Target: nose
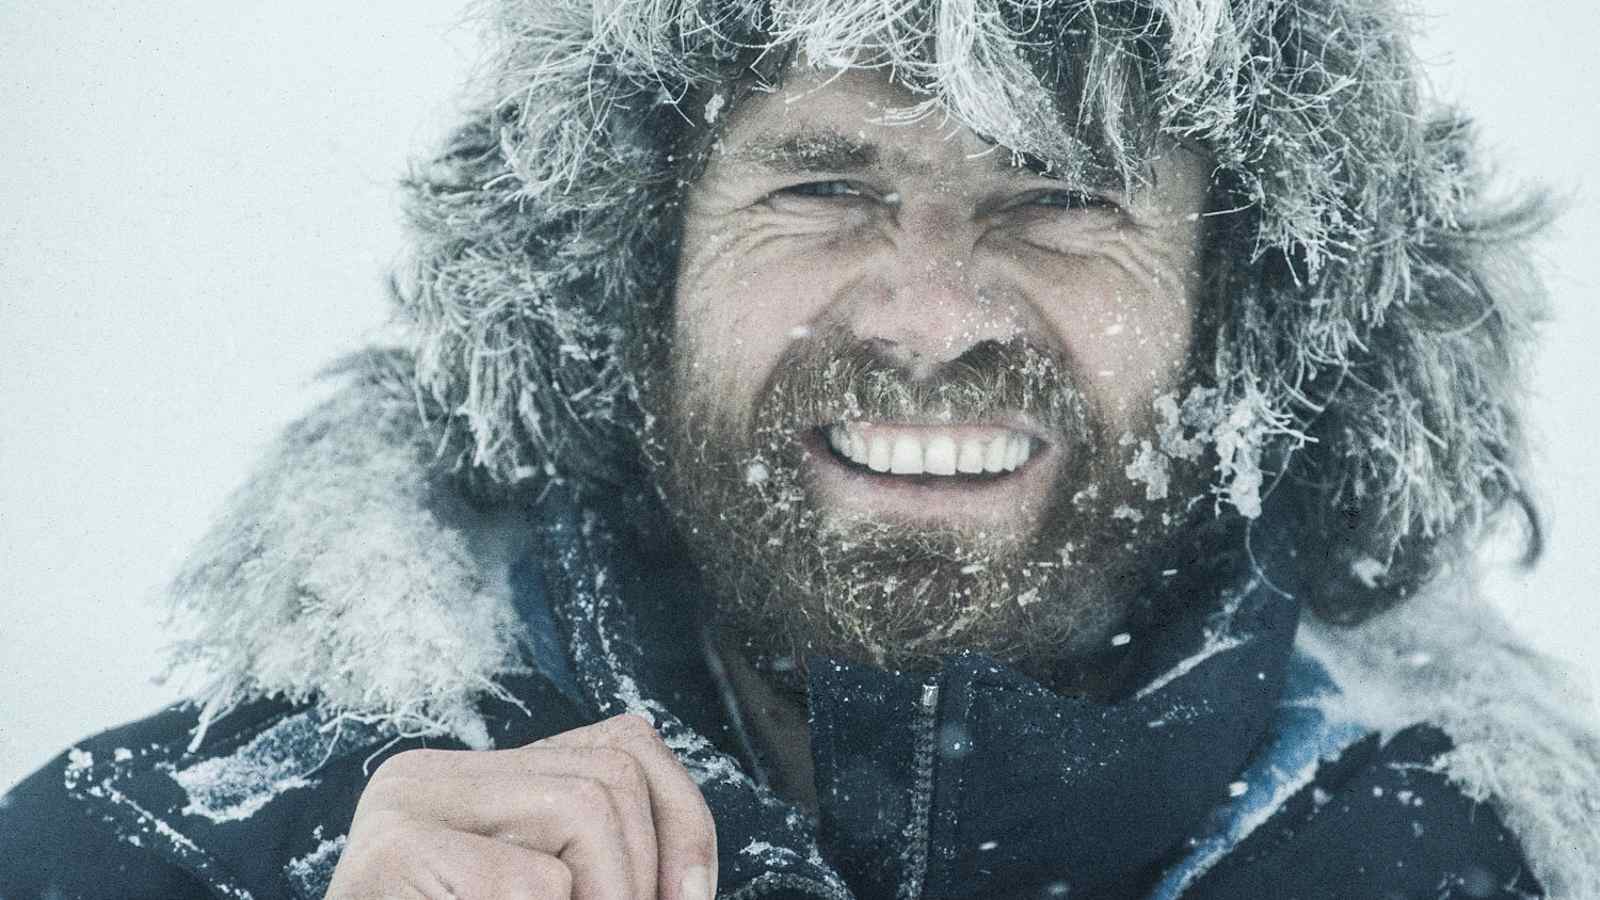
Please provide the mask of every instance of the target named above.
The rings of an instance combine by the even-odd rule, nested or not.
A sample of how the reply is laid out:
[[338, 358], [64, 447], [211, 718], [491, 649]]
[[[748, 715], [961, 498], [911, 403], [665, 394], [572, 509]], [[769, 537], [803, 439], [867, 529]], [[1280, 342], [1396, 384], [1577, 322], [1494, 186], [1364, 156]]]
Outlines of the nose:
[[855, 284], [848, 308], [848, 326], [857, 339], [876, 346], [887, 358], [921, 378], [984, 341], [1002, 341], [1022, 331], [1021, 303], [1000, 277], [997, 268], [979, 254], [980, 231], [973, 219], [941, 203], [901, 209], [880, 248], [865, 261], [871, 269]]

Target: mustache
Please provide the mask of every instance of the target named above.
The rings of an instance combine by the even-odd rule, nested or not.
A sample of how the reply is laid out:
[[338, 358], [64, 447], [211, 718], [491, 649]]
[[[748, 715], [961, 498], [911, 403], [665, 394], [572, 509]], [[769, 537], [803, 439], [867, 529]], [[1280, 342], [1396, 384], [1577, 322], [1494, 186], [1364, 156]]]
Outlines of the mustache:
[[980, 341], [958, 356], [918, 376], [891, 355], [886, 344], [830, 331], [792, 343], [776, 368], [757, 413], [758, 428], [812, 427], [844, 421], [863, 420], [915, 423], [972, 424], [1007, 421], [1021, 417], [1033, 425], [1069, 440], [1088, 441], [1100, 438], [1083, 392], [1077, 388], [1069, 362], [1060, 354], [1024, 337]]

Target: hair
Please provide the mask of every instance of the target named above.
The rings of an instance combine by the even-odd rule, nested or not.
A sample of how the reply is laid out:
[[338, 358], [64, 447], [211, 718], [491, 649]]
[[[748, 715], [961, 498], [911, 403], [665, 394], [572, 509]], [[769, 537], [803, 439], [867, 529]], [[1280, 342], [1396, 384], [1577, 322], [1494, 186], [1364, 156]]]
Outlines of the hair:
[[949, 114], [995, 144], [1047, 161], [1096, 160], [1136, 189], [1158, 137], [1199, 145], [1215, 160], [1204, 381], [1171, 416], [1180, 438], [1203, 440], [1216, 455], [1218, 514], [1229, 507], [1295, 550], [1285, 578], [1324, 618], [1354, 622], [1405, 597], [1469, 550], [1508, 500], [1529, 511], [1530, 559], [1538, 553], [1537, 521], [1523, 496], [1518, 373], [1543, 301], [1538, 281], [1525, 265], [1526, 245], [1550, 216], [1542, 195], [1495, 203], [1465, 116], [1425, 100], [1400, 13], [1386, 0], [500, 0], [485, 8], [494, 47], [481, 81], [485, 94], [438, 154], [406, 179], [416, 254], [393, 291], [414, 338], [416, 387], [440, 430], [444, 459], [485, 494], [505, 495], [555, 477], [620, 483], [638, 476], [638, 340], [670, 311], [680, 194], [696, 153], [753, 85], [776, 80], [789, 61], [885, 69], [926, 100], [896, 115]]

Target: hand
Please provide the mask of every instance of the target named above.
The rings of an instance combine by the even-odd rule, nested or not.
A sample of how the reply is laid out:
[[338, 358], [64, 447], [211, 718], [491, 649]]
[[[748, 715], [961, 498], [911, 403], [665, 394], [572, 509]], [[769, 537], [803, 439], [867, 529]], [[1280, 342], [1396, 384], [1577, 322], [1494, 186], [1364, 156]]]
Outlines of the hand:
[[487, 752], [410, 750], [387, 759], [373, 775], [358, 802], [347, 845], [330, 884], [327, 900], [364, 900], [393, 897], [464, 900], [572, 898], [588, 900], [710, 900], [714, 895], [717, 861], [715, 825], [698, 787], [648, 723], [635, 715], [622, 715], [514, 749]]

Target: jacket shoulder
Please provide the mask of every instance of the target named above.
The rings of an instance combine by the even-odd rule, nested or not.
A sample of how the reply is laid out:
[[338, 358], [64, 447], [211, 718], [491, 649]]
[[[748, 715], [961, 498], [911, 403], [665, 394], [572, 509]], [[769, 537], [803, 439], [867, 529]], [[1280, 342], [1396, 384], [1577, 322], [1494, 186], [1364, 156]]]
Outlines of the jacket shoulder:
[[1491, 806], [1473, 801], [1442, 772], [1439, 760], [1453, 748], [1449, 737], [1431, 725], [1418, 725], [1403, 730], [1387, 740], [1371, 734], [1319, 768], [1313, 779], [1184, 893], [1185, 900], [1267, 897], [1305, 900], [1343, 898], [1524, 898], [1544, 895], [1528, 868], [1520, 845]]
[[213, 896], [203, 881], [153, 852], [138, 830], [121, 833], [75, 795], [83, 775], [95, 766], [98, 759], [123, 763], [139, 755], [162, 754], [195, 716], [179, 704], [142, 720], [98, 734], [57, 756], [0, 797], [0, 898], [201, 898]]
[[[212, 721], [197, 744], [193, 737], [200, 720], [199, 708], [184, 704], [80, 742], [11, 791], [0, 811], [0, 898], [47, 896], [52, 888], [65, 897], [138, 897], [321, 898], [342, 850], [357, 803], [370, 775], [387, 756], [415, 748], [466, 749], [452, 737], [402, 737], [390, 729], [339, 718], [310, 704], [258, 699]], [[542, 678], [526, 677], [505, 681], [503, 699], [485, 699], [481, 711], [497, 747], [516, 746], [588, 723], [561, 693]]]

